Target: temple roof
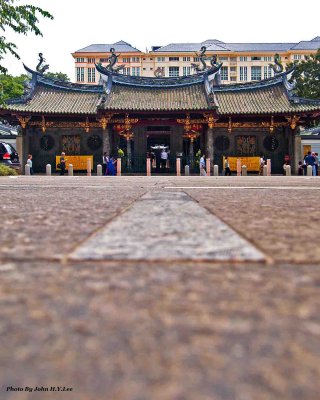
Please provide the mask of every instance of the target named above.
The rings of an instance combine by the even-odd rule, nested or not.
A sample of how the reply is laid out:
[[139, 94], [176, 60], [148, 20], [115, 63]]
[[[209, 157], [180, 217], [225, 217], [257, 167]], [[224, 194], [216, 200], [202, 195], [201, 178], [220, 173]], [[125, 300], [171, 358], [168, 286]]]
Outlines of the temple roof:
[[32, 71], [26, 67], [27, 71], [33, 73], [28, 92], [23, 97], [9, 102], [5, 109], [15, 112], [53, 114], [74, 114], [93, 115], [102, 110], [111, 110], [120, 112], [145, 111], [205, 111], [214, 110], [219, 115], [288, 114], [301, 113], [313, 111], [320, 111], [320, 100], [300, 99], [292, 94], [292, 89], [287, 78], [288, 72], [284, 72], [266, 80], [242, 84], [226, 85], [215, 85], [209, 79], [208, 72], [187, 77], [174, 78], [152, 78], [130, 77], [111, 72], [104, 76], [105, 81], [100, 85], [84, 85], [65, 82], [49, 78], [37, 72]]

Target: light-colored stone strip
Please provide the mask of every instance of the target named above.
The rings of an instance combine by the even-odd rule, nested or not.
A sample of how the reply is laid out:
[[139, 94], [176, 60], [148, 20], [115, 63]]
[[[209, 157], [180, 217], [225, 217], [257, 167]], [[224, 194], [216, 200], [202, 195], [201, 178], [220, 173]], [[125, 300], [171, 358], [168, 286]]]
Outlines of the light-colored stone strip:
[[72, 260], [136, 260], [159, 261], [179, 261], [183, 260], [206, 261], [239, 261], [266, 262], [265, 256], [218, 218], [202, 207], [189, 196], [182, 192], [163, 192], [149, 192], [136, 201], [130, 209], [109, 223], [106, 227], [95, 234], [82, 244], [68, 257]]

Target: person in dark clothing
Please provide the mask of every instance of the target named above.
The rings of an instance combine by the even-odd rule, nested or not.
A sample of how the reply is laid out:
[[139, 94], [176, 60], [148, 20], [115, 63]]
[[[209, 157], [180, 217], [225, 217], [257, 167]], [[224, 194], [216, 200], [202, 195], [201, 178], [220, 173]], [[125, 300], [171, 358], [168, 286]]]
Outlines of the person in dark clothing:
[[60, 158], [60, 174], [62, 177], [65, 173], [66, 169], [66, 162], [67, 160], [65, 158], [65, 154], [66, 153], [62, 152]]
[[228, 159], [228, 157], [225, 157], [224, 170], [225, 168], [225, 176], [227, 176], [227, 175], [231, 176], [231, 172], [230, 165]]
[[298, 175], [304, 175], [304, 171], [303, 166], [301, 161], [299, 161], [298, 166]]
[[314, 175], [314, 167], [316, 159], [315, 158], [311, 153], [311, 151], [308, 151], [306, 158], [305, 156], [305, 161], [308, 168], [309, 164], [312, 168], [312, 175]]

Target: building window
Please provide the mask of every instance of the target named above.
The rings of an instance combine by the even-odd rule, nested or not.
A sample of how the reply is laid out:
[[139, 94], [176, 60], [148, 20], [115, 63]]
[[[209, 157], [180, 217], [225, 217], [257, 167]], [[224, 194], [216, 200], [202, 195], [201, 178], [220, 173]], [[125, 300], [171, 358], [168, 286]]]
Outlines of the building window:
[[160, 62], [165, 62], [165, 57], [157, 57], [157, 61]]
[[132, 75], [135, 76], [140, 76], [140, 67], [132, 67]]
[[139, 62], [140, 60], [140, 58], [138, 57], [132, 57], [131, 61], [134, 62]]
[[229, 59], [229, 57], [221, 56], [219, 56], [219, 60], [222, 61], [228, 61]]
[[169, 77], [178, 77], [179, 75], [179, 67], [169, 67]]
[[272, 61], [272, 57], [270, 56], [267, 56], [263, 57], [264, 61]]
[[231, 67], [230, 68], [230, 72], [236, 72], [237, 67], [233, 66]]
[[247, 66], [240, 66], [240, 81], [247, 81], [248, 79], [248, 72], [247, 74], [248, 69]]
[[125, 75], [130, 75], [130, 68], [128, 67], [126, 67], [122, 69], [122, 73]]
[[88, 78], [88, 82], [95, 82], [95, 68], [88, 68], [87, 74]]
[[295, 54], [294, 56], [294, 60], [301, 60], [302, 57], [301, 54]]
[[88, 63], [95, 63], [95, 58], [88, 58]]
[[251, 80], [256, 81], [260, 80], [262, 79], [261, 72], [261, 67], [259, 66], [254, 66], [252, 67], [251, 68]]
[[179, 57], [169, 57], [169, 61], [179, 61]]
[[77, 82], [84, 82], [84, 67], [77, 67], [76, 70], [77, 78]]
[[194, 57], [193, 60], [195, 62], [199, 62], [200, 60], [200, 58], [198, 57]]
[[190, 57], [183, 57], [183, 61], [186, 62], [190, 62]]
[[85, 58], [76, 58], [76, 62], [79, 63], [84, 63], [85, 62]]
[[261, 59], [261, 57], [255, 56], [251, 57], [251, 60], [254, 61], [260, 61]]
[[237, 58], [235, 57], [230, 57], [230, 61], [232, 62], [236, 62], [237, 60]]
[[100, 58], [100, 62], [103, 63], [108, 62], [108, 58]]
[[228, 67], [224, 66], [222, 66], [221, 69], [221, 80], [226, 81], [228, 80]]
[[272, 77], [273, 76], [272, 72], [272, 68], [269, 66], [264, 66], [264, 79], [267, 79]]
[[230, 77], [230, 81], [236, 82], [234, 81], [236, 81], [236, 77]]
[[240, 61], [247, 61], [247, 58], [249, 57], [245, 56], [241, 56], [239, 57]]
[[186, 76], [191, 75], [191, 67], [189, 66], [184, 66], [183, 69], [183, 76]]
[[126, 63], [130, 63], [130, 57], [123, 57], [123, 62]]

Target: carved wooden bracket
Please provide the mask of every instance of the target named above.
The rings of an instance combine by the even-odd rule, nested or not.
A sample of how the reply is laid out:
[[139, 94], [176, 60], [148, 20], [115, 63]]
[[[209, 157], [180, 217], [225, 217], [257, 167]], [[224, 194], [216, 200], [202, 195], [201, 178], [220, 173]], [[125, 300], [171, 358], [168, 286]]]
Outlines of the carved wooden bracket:
[[24, 129], [25, 129], [28, 124], [28, 123], [31, 118], [30, 116], [22, 116], [18, 115], [17, 118], [23, 130]]

